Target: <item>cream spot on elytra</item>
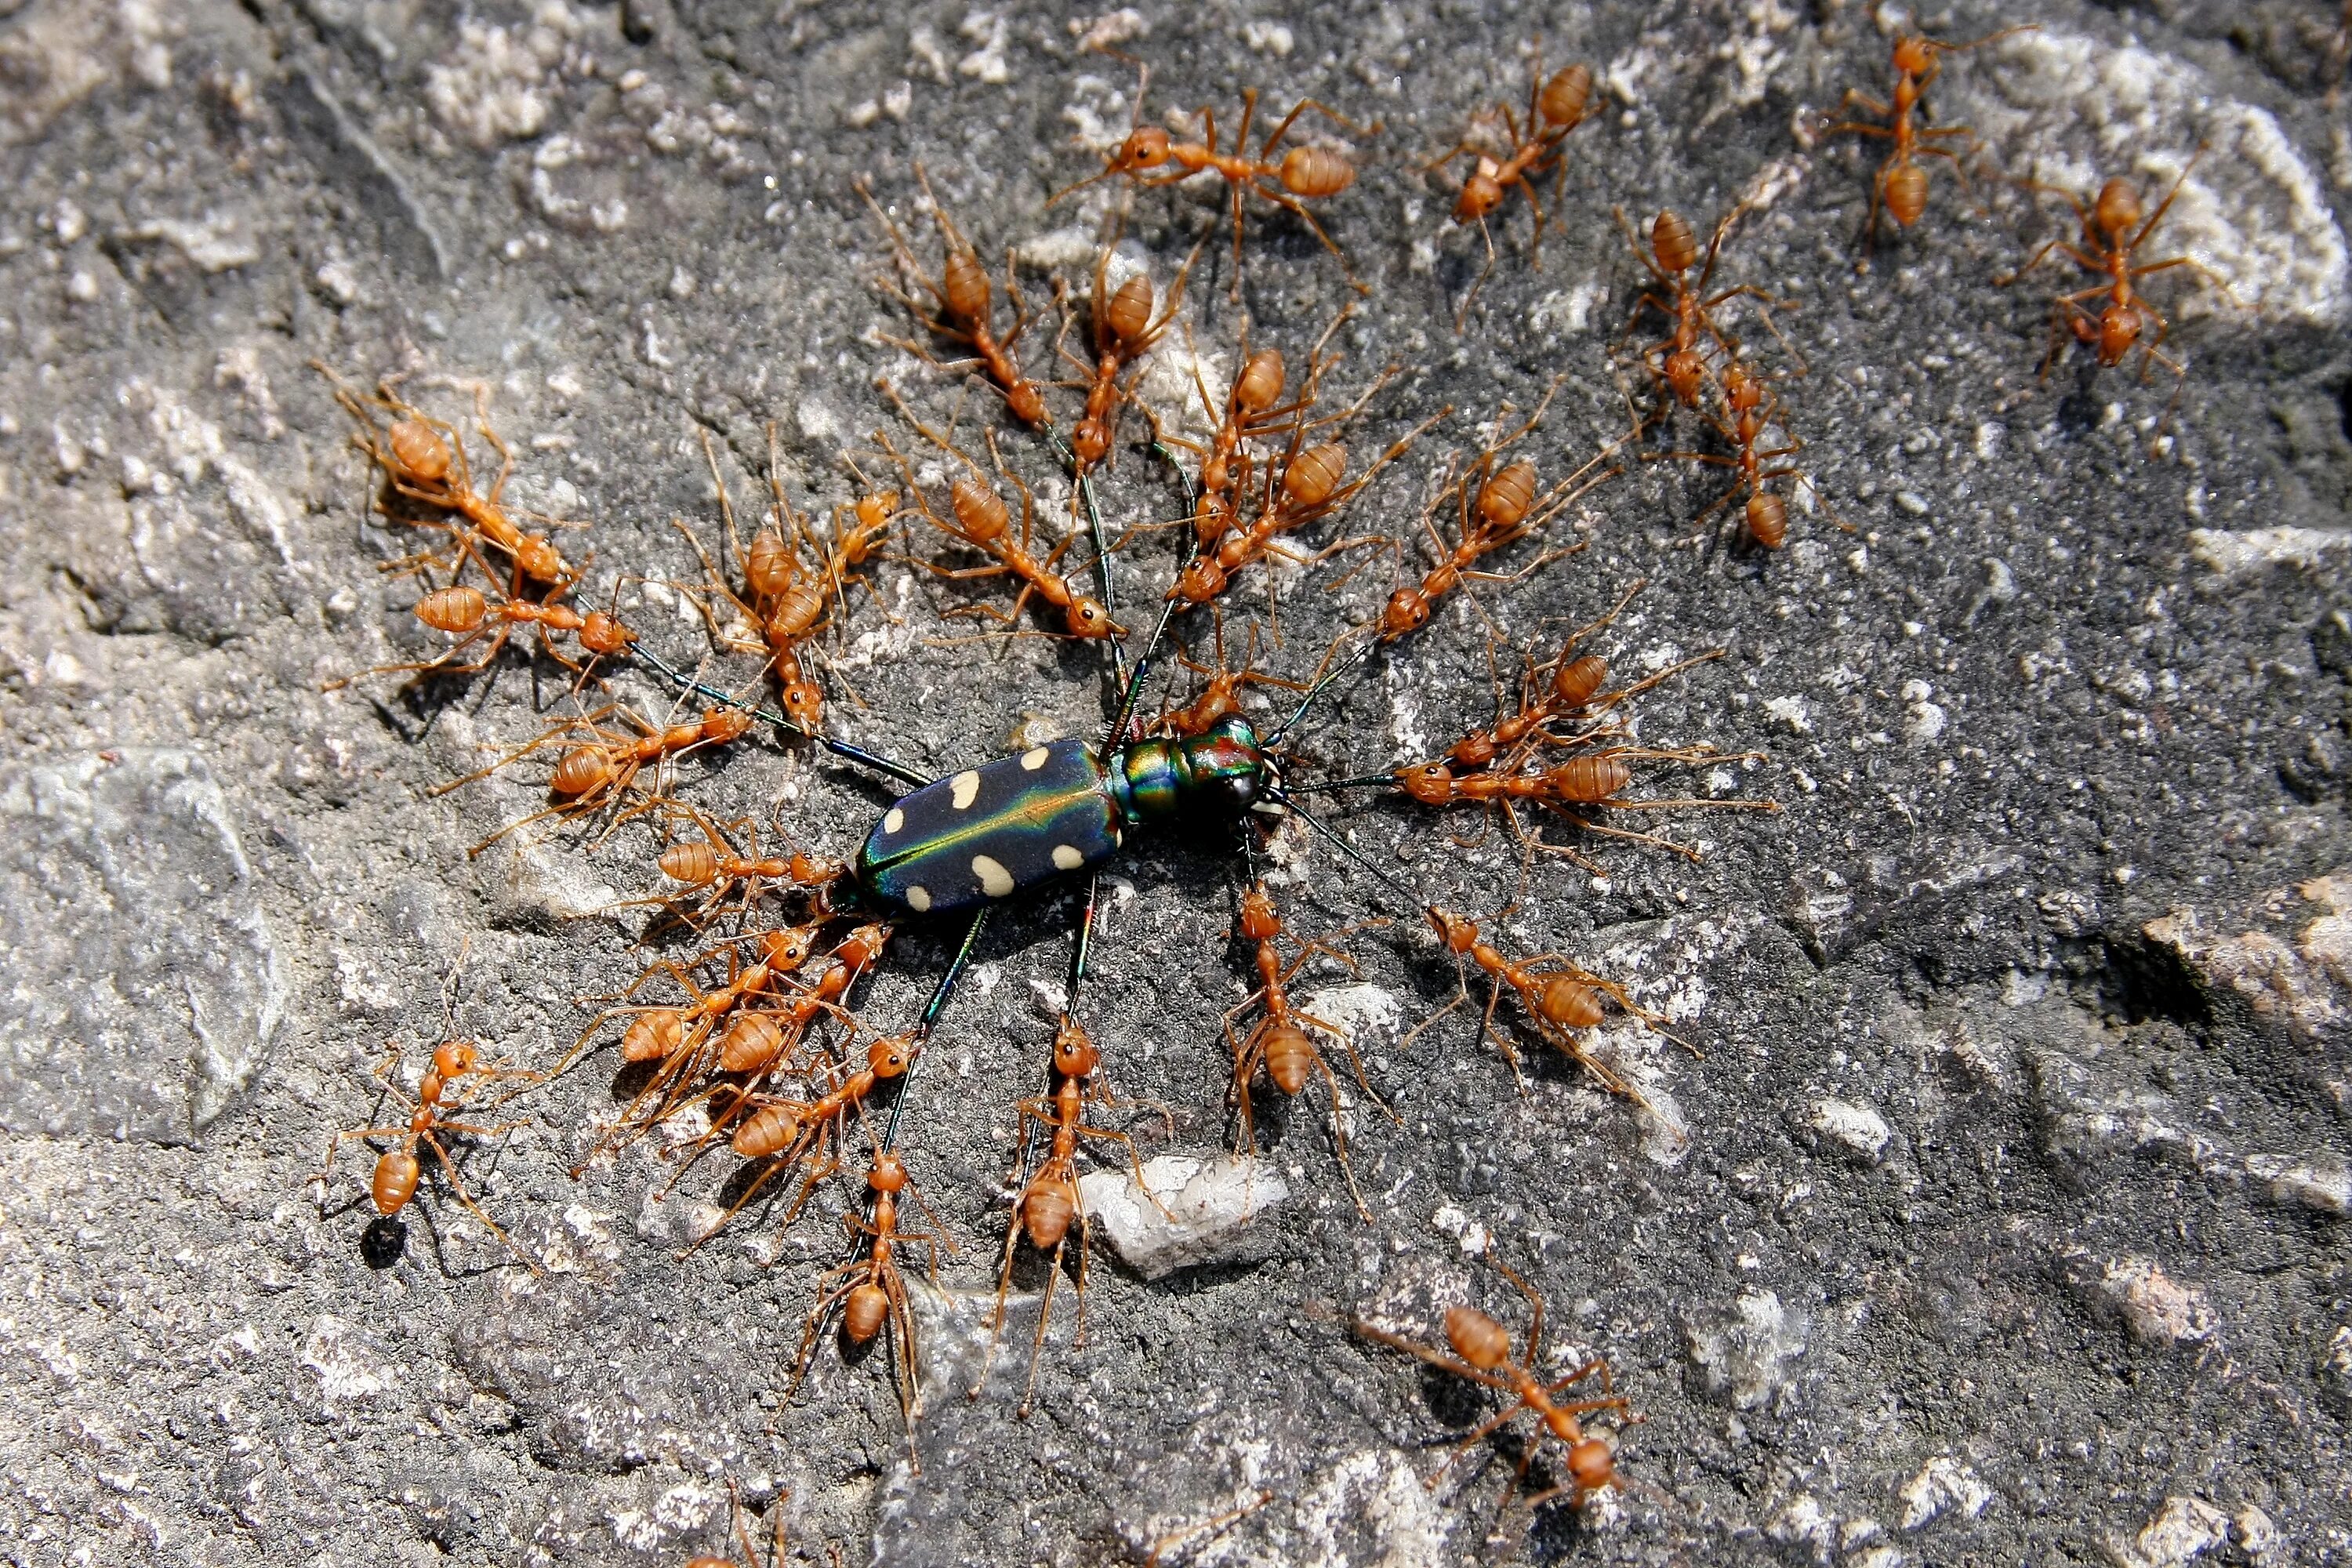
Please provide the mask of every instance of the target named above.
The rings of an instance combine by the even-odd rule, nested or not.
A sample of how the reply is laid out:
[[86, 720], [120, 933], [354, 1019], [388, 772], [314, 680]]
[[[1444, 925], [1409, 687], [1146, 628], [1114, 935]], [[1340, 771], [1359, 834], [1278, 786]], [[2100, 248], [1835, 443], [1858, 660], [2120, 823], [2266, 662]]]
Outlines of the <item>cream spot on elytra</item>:
[[1052, 859], [1056, 868], [1066, 871], [1076, 868], [1084, 863], [1084, 855], [1073, 846], [1064, 844], [1055, 846], [1052, 852]]
[[896, 835], [904, 826], [905, 817], [902, 810], [894, 806], [886, 815], [883, 820], [883, 826], [886, 833]]
[[932, 900], [928, 889], [919, 885], [909, 885], [905, 893], [905, 900], [908, 906], [918, 913], [927, 912], [931, 906]]
[[998, 861], [985, 855], [977, 855], [971, 860], [971, 868], [980, 880], [982, 890], [989, 898], [999, 899], [1008, 896], [1013, 889], [1014, 882], [1009, 871]]
[[951, 782], [951, 803], [957, 810], [968, 809], [976, 798], [980, 784], [980, 776], [977, 771], [967, 771], [955, 775]]
[[1022, 754], [1020, 763], [1024, 771], [1036, 771], [1044, 765], [1050, 754], [1050, 748], [1040, 745]]

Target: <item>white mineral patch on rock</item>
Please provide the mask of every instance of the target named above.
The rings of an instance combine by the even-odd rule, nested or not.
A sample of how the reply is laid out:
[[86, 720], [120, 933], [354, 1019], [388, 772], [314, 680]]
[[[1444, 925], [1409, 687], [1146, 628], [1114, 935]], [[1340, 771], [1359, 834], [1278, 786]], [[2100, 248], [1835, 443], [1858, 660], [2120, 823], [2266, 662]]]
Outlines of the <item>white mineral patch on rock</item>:
[[2157, 1347], [2201, 1342], [2215, 1333], [2219, 1321], [2203, 1290], [2192, 1285], [2184, 1285], [2169, 1278], [2153, 1259], [2133, 1256], [2099, 1263], [2079, 1255], [2070, 1260], [2070, 1276], [2088, 1295], [2095, 1305], [2120, 1319], [2134, 1337]]
[[1917, 1530], [1937, 1517], [1948, 1514], [1972, 1519], [1979, 1515], [1992, 1500], [1993, 1491], [1970, 1468], [1945, 1455], [1930, 1458], [1898, 1493], [1906, 1510], [1899, 1524], [1904, 1530]]
[[1813, 1131], [1867, 1163], [1877, 1164], [1893, 1135], [1890, 1126], [1872, 1106], [1824, 1097], [1814, 1102], [1809, 1121]]
[[1256, 1214], [1286, 1200], [1290, 1192], [1277, 1169], [1269, 1163], [1229, 1155], [1196, 1156], [1168, 1154], [1154, 1158], [1143, 1166], [1144, 1187], [1138, 1189], [1131, 1169], [1089, 1172], [1079, 1181], [1083, 1206], [1100, 1235], [1127, 1264], [1149, 1279], [1223, 1256], [1233, 1237]]
[[2109, 1540], [2109, 1552], [2122, 1568], [2178, 1568], [2228, 1542], [2231, 1522], [2227, 1515], [2199, 1498], [2169, 1497], [2129, 1545]]
[[1360, 1049], [1369, 1041], [1395, 1035], [1403, 1020], [1403, 1003], [1394, 993], [1373, 984], [1361, 983], [1322, 989], [1307, 994], [1297, 1003], [1302, 1011], [1339, 1027]]
[[379, 1351], [354, 1327], [331, 1314], [315, 1318], [302, 1352], [301, 1363], [316, 1374], [321, 1397], [329, 1406], [368, 1400], [393, 1386], [395, 1373]]
[[2318, 570], [2352, 545], [2352, 532], [2291, 526], [2242, 531], [2194, 529], [2188, 533], [2192, 555], [2200, 564], [2227, 577], [2242, 576], [2283, 564], [2302, 571]]
[[[2203, 72], [2178, 58], [2046, 27], [2002, 40], [1985, 50], [1951, 100], [1951, 119], [1970, 122], [2011, 173], [2072, 190], [2087, 202], [2105, 178], [2133, 178], [2151, 213], [2200, 145], [2206, 148], [2143, 260], [2188, 254], [2221, 276], [2242, 304], [2271, 319], [2334, 324], [2346, 311], [2347, 246], [2328, 207], [2317, 172], [2294, 150], [2270, 112], [2216, 94]], [[2159, 308], [2174, 320], [2231, 309], [2216, 291], [2184, 281], [2178, 289], [2150, 289]], [[2080, 228], [2053, 196], [2047, 205], [2074, 240]]]
[[2341, 1156], [2325, 1156], [2315, 1162], [2274, 1155], [2249, 1155], [2243, 1163], [2248, 1175], [2268, 1184], [2272, 1200], [2337, 1216], [2352, 1214], [2352, 1173]]
[[1759, 1290], [1744, 1293], [1730, 1307], [1706, 1310], [1685, 1328], [1686, 1347], [1710, 1394], [1727, 1397], [1738, 1409], [1780, 1408], [1795, 1393], [1794, 1364], [1804, 1353], [1809, 1325], [1805, 1313], [1784, 1304], [1773, 1291]]
[[1323, 1469], [1296, 1504], [1297, 1529], [1305, 1541], [1293, 1561], [1304, 1568], [1345, 1568], [1364, 1559], [1349, 1554], [1360, 1531], [1368, 1531], [1381, 1548], [1377, 1561], [1386, 1568], [1431, 1568], [1452, 1560], [1446, 1549], [1453, 1521], [1450, 1512], [1430, 1492], [1405, 1455], [1391, 1451], [1362, 1451], [1341, 1458]]
[[502, 141], [533, 137], [543, 128], [551, 107], [551, 85], [546, 78], [562, 60], [567, 44], [581, 29], [581, 20], [560, 0], [542, 0], [529, 25], [492, 26], [470, 18], [460, 21], [458, 39], [426, 73], [425, 100], [439, 122], [475, 147], [488, 149]]
[[2231, 937], [2212, 927], [2196, 910], [2176, 910], [2143, 928], [2149, 938], [2173, 950], [2206, 985], [2231, 990], [2244, 998], [2257, 1015], [2280, 1018], [2295, 1036], [2309, 1039], [2341, 1014], [2323, 976], [2311, 972], [2295, 948], [2266, 931], [2246, 931]]

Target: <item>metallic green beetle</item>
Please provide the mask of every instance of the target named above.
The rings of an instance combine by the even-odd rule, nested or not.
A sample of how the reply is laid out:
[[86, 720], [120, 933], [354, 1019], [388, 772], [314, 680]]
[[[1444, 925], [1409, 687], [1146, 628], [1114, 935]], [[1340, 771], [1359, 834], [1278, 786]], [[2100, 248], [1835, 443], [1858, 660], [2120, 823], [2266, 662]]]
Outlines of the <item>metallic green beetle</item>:
[[1065, 740], [1030, 749], [933, 782], [897, 800], [869, 835], [856, 863], [858, 885], [879, 904], [921, 913], [962, 910], [1004, 900], [1058, 877], [1100, 866], [1121, 847], [1127, 828], [1188, 816], [1235, 821], [1267, 796], [1279, 779], [1255, 728], [1244, 718], [1229, 715], [1198, 736], [1136, 740], [1102, 753], [1084, 741]]

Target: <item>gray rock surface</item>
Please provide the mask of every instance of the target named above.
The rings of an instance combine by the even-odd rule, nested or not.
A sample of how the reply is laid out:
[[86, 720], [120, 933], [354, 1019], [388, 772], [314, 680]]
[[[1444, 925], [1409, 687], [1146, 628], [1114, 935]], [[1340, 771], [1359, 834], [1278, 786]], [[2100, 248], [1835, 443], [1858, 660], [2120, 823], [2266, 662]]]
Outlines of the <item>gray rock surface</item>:
[[[2337, 9], [2315, 0], [1975, 6], [1922, 19], [1968, 39], [2015, 19], [2042, 28], [1952, 58], [1933, 92], [2010, 174], [2169, 183], [2205, 147], [2157, 247], [2179, 246], [2227, 277], [2238, 304], [2163, 274], [2188, 375], [2036, 375], [2060, 272], [1991, 283], [2058, 230], [2055, 200], [1979, 174], [1971, 199], [1937, 169], [1931, 216], [1853, 267], [1877, 147], [1811, 133], [1847, 86], [1882, 94], [1888, 40], [1864, 8], [1770, 5], [1061, 12], [629, 0], [0, 0], [0, 1559], [13, 1563], [655, 1563], [729, 1549], [727, 1481], [758, 1506], [787, 1492], [793, 1552], [898, 1563], [1138, 1561], [1184, 1527], [1268, 1500], [1174, 1555], [1189, 1562], [2342, 1562], [2351, 1552], [2352, 355], [2345, 349], [2347, 131]], [[1046, 898], [1000, 921], [912, 1090], [908, 1162], [956, 1249], [918, 1296], [928, 1399], [910, 1462], [886, 1363], [827, 1345], [789, 1394], [813, 1283], [852, 1194], [824, 1188], [811, 1215], [740, 1226], [683, 1262], [723, 1173], [635, 1149], [572, 1173], [614, 1113], [612, 1052], [509, 1105], [526, 1125], [473, 1149], [462, 1170], [486, 1211], [538, 1267], [519, 1266], [445, 1185], [372, 1226], [357, 1153], [311, 1180], [448, 1027], [509, 1058], [551, 1063], [644, 961], [635, 919], [568, 918], [653, 889], [648, 838], [466, 848], [532, 808], [537, 775], [426, 792], [548, 722], [561, 672], [502, 672], [411, 698], [321, 682], [425, 647], [318, 362], [467, 415], [476, 386], [516, 449], [510, 500], [591, 525], [592, 587], [678, 658], [708, 645], [667, 582], [698, 569], [671, 520], [714, 530], [717, 443], [739, 510], [764, 496], [765, 426], [800, 496], [846, 500], [843, 455], [890, 420], [877, 374], [943, 423], [958, 389], [879, 340], [904, 319], [870, 287], [887, 263], [852, 178], [914, 220], [912, 163], [990, 252], [1082, 285], [1108, 188], [1047, 209], [1133, 104], [1121, 63], [1077, 48], [1103, 36], [1152, 61], [1151, 111], [1307, 93], [1383, 123], [1361, 178], [1320, 209], [1373, 293], [1337, 339], [1349, 395], [1391, 360], [1405, 373], [1349, 437], [1370, 452], [1446, 405], [1454, 416], [1384, 476], [1336, 525], [1403, 540], [1444, 455], [1567, 378], [1530, 445], [1563, 473], [1624, 425], [1609, 346], [1641, 277], [1609, 218], [1669, 203], [1701, 223], [1745, 196], [1722, 273], [1796, 305], [1741, 331], [1779, 382], [1822, 506], [1770, 556], [1694, 545], [1720, 472], [1642, 463], [1569, 522], [1589, 548], [1483, 600], [1506, 658], [1652, 584], [1600, 641], [1622, 668], [1724, 645], [1727, 658], [1661, 688], [1642, 708], [1643, 733], [1768, 754], [1701, 792], [1771, 795], [1780, 815], [1667, 819], [1677, 857], [1601, 844], [1604, 879], [1391, 804], [1334, 808], [1376, 862], [1401, 865], [1537, 952], [1567, 950], [1672, 1019], [1696, 1054], [1626, 1026], [1594, 1048], [1643, 1089], [1642, 1113], [1532, 1057], [1523, 1094], [1466, 1012], [1399, 1044], [1455, 990], [1451, 966], [1400, 925], [1345, 939], [1362, 969], [1361, 1047], [1393, 1125], [1349, 1089], [1358, 1218], [1334, 1163], [1321, 1090], [1257, 1129], [1290, 1194], [1222, 1261], [1150, 1279], [1093, 1258], [1083, 1343], [1057, 1289], [1034, 1415], [1015, 1415], [1044, 1282], [1016, 1270], [1003, 1344], [977, 1396], [1013, 1161], [1014, 1100], [1040, 1092], [1073, 901]], [[1227, 942], [1234, 859], [1214, 842], [1139, 845], [1107, 885], [1111, 921], [1083, 1003], [1147, 1158], [1230, 1136], [1221, 1016], [1245, 990]], [[927, 771], [1100, 722], [1105, 683], [1087, 651], [1028, 640], [949, 645], [941, 613], [983, 595], [891, 562], [832, 647], [835, 722]], [[1444, 1305], [1524, 1306], [1481, 1255], [1524, 1271], [1547, 1299], [1547, 1360], [1600, 1352], [1645, 1419], [1624, 1436], [1630, 1487], [1580, 1511], [1496, 1509], [1516, 1454], [1484, 1447], [1428, 1489], [1450, 1437], [1491, 1407], [1347, 1329], [1360, 1316], [1433, 1341]], [[1502, 94], [1524, 94], [1524, 47], [1592, 62], [1608, 112], [1578, 132], [1538, 267], [1517, 201], [1457, 337], [1452, 316], [1484, 258], [1416, 167]], [[1488, 711], [1487, 625], [1458, 601], [1305, 737], [1349, 773], [1420, 754]], [[685, 797], [729, 818], [777, 809], [797, 841], [847, 852], [884, 797], [847, 771], [763, 737], [679, 774]], [[1152, 192], [1135, 202], [1127, 240], [1164, 279], [1205, 229], [1184, 320], [1229, 370], [1239, 315], [1206, 194]], [[1299, 356], [1349, 294], [1311, 236], [1251, 218], [1251, 336]], [[1293, 833], [1276, 843], [1285, 918], [1328, 935], [1373, 909], [1381, 886]], [[1289, 675], [1391, 585], [1290, 583], [1266, 657]], [[947, 937], [900, 934], [864, 1006], [909, 1018], [947, 957]], [[1136, 450], [1104, 486], [1119, 521], [1170, 515], [1171, 489]], [[1129, 605], [1171, 557], [1158, 535], [1121, 557]], [[666, 694], [635, 671], [614, 690], [653, 712]]]

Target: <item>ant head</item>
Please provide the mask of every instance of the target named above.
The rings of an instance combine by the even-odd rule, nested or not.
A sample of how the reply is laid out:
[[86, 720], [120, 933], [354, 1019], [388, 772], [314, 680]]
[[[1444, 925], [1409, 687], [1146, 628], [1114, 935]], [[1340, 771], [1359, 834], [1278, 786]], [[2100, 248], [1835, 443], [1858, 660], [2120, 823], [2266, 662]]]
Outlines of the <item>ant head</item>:
[[1905, 35], [1897, 37], [1892, 52], [1892, 68], [1897, 74], [1916, 77], [1926, 73], [1933, 64], [1934, 46], [1931, 40], [1916, 35]]
[[2094, 216], [2097, 226], [2106, 233], [2112, 241], [2119, 241], [2138, 226], [2143, 214], [2139, 194], [2129, 182], [2119, 177], [2106, 181], [2100, 189], [2094, 205]]
[[2143, 326], [2141, 313], [2132, 306], [2111, 303], [2100, 314], [2097, 337], [2098, 358], [2102, 365], [2111, 367], [2118, 363], [2138, 339]]
[[1570, 1442], [1568, 1453], [1568, 1467], [1571, 1478], [1581, 1492], [1598, 1491], [1616, 1482], [1613, 1450], [1605, 1440], [1591, 1436]]
[[760, 939], [763, 960], [772, 969], [782, 972], [796, 970], [809, 958], [812, 948], [812, 927], [774, 929], [761, 933]]
[[556, 582], [564, 576], [564, 566], [560, 552], [541, 535], [529, 534], [520, 542], [514, 552], [515, 559], [526, 576], [541, 582]]
[[1117, 630], [1107, 607], [1098, 597], [1082, 595], [1072, 597], [1066, 617], [1069, 629], [1073, 636], [1087, 639], [1108, 638]]
[[460, 1076], [474, 1069], [478, 1063], [478, 1051], [475, 1046], [467, 1042], [446, 1042], [436, 1048], [433, 1060], [433, 1071], [445, 1080]]
[[585, 617], [579, 636], [582, 645], [594, 654], [615, 656], [625, 652], [637, 636], [614, 617], [601, 610], [590, 612]]
[[1450, 769], [1442, 763], [1431, 762], [1402, 769], [1397, 775], [1401, 787], [1417, 801], [1425, 805], [1444, 805], [1452, 799], [1454, 777]]
[[1503, 198], [1502, 187], [1486, 170], [1486, 160], [1482, 160], [1480, 168], [1465, 180], [1453, 213], [1454, 221], [1461, 226], [1478, 221], [1495, 209]]
[[1090, 467], [1100, 462], [1108, 452], [1110, 444], [1109, 430], [1103, 420], [1089, 416], [1081, 420], [1072, 430], [1071, 447], [1081, 462]]
[[823, 713], [823, 695], [821, 687], [814, 680], [803, 677], [786, 683], [781, 700], [787, 716], [804, 728], [814, 728], [821, 721]]
[[907, 1188], [910, 1179], [903, 1161], [895, 1151], [885, 1150], [877, 1153], [867, 1173], [866, 1179], [869, 1185], [876, 1192], [894, 1194]]
[[1280, 934], [1282, 926], [1278, 912], [1271, 898], [1261, 885], [1253, 887], [1244, 895], [1240, 913], [1240, 931], [1244, 940], [1253, 942], [1269, 942]]
[[914, 1051], [912, 1042], [905, 1037], [889, 1037], [877, 1039], [869, 1047], [867, 1058], [868, 1068], [877, 1078], [885, 1079], [901, 1078], [912, 1061]]
[[1432, 907], [1427, 912], [1430, 921], [1449, 951], [1456, 955], [1468, 952], [1477, 942], [1478, 930], [1475, 921], [1441, 908]]
[[1171, 155], [1171, 138], [1168, 130], [1156, 126], [1137, 126], [1112, 154], [1109, 167], [1110, 173], [1122, 174], [1160, 167], [1167, 163]]
[[1381, 618], [1381, 634], [1384, 638], [1395, 638], [1417, 629], [1427, 622], [1431, 610], [1427, 595], [1415, 586], [1406, 586], [1394, 591], [1384, 608]]
[[1458, 1306], [1447, 1310], [1444, 1321], [1446, 1338], [1462, 1359], [1481, 1371], [1491, 1371], [1508, 1360], [1510, 1346], [1508, 1332], [1496, 1321], [1473, 1307]]
[[1008, 407], [1018, 420], [1033, 427], [1042, 426], [1047, 420], [1048, 416], [1042, 392], [1034, 383], [1024, 379], [1017, 382], [1006, 395]]
[[1066, 1079], [1083, 1079], [1091, 1075], [1099, 1065], [1099, 1052], [1083, 1028], [1072, 1016], [1065, 1013], [1057, 1027], [1054, 1044], [1054, 1069]]

